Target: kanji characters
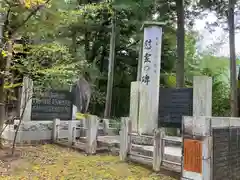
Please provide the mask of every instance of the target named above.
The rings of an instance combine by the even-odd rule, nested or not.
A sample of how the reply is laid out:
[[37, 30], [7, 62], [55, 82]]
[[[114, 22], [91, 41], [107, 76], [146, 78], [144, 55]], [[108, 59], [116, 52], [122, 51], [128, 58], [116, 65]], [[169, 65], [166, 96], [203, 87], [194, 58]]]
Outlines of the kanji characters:
[[151, 54], [150, 53], [146, 53], [144, 56], [144, 63], [150, 63], [151, 61], [150, 60]]
[[149, 81], [150, 83], [150, 78], [148, 74], [146, 74], [143, 76], [142, 77], [141, 81], [146, 84], [148, 85]]
[[150, 68], [147, 64], [145, 67], [144, 65], [144, 71], [146, 71], [150, 70]]
[[152, 41], [153, 40], [149, 39], [145, 41], [144, 44], [144, 48], [148, 50], [150, 50], [152, 47]]

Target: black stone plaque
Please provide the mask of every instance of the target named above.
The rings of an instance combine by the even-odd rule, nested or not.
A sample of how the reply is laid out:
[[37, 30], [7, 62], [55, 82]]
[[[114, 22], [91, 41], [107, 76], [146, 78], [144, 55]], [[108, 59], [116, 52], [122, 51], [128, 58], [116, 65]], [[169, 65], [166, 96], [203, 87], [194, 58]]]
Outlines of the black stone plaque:
[[166, 127], [172, 127], [181, 128], [182, 124], [182, 116], [192, 116], [193, 110], [193, 89], [191, 88], [182, 88], [178, 89], [174, 88], [160, 88], [159, 107], [159, 126]]
[[229, 128], [225, 128], [223, 129], [213, 129], [212, 133], [213, 139], [213, 178], [214, 180], [227, 179], [230, 175], [230, 168], [228, 162], [229, 144], [230, 133]]
[[33, 93], [32, 104], [31, 119], [34, 120], [53, 120], [54, 118], [58, 118], [62, 120], [71, 120], [72, 118], [72, 105], [73, 107], [72, 100], [72, 96], [71, 92], [62, 90], [49, 90], [51, 91], [38, 92], [34, 91]]
[[232, 179], [240, 179], [240, 148], [239, 144], [240, 132], [240, 128], [230, 128], [230, 140], [229, 159], [229, 163], [231, 168], [230, 169]]
[[213, 180], [239, 180], [240, 178], [240, 128], [232, 127], [228, 128], [214, 129], [212, 130], [213, 142]]

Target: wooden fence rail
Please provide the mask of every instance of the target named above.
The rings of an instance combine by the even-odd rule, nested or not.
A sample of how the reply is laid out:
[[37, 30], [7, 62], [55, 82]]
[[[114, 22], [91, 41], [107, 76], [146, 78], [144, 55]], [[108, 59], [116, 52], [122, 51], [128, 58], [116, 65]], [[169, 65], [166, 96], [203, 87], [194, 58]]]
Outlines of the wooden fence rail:
[[[61, 122], [60, 119], [54, 119], [53, 124], [53, 142], [58, 144], [65, 145], [71, 147], [77, 148], [84, 151], [88, 154], [94, 154], [99, 150], [104, 150], [104, 149], [108, 150], [111, 146], [111, 142], [104, 142], [104, 140], [102, 140], [105, 136], [101, 134], [99, 136], [99, 127], [100, 121], [98, 117], [93, 115], [89, 115], [85, 121], [85, 123], [80, 123], [85, 125], [83, 126], [79, 126], [79, 124], [76, 124], [75, 121], [69, 121], [68, 124], [68, 131], [67, 135], [63, 136], [59, 136], [61, 130], [59, 128]], [[109, 132], [108, 127], [104, 129], [105, 132]], [[98, 137], [102, 137], [101, 141]], [[109, 128], [112, 130], [115, 128]]]
[[[163, 128], [156, 129], [153, 136], [145, 135], [141, 135], [131, 132], [131, 122], [129, 118], [128, 117], [124, 117], [123, 119], [122, 117], [122, 124], [121, 126], [122, 128], [120, 132], [120, 158], [122, 161], [131, 160], [131, 161], [146, 165], [152, 166], [153, 170], [156, 171], [160, 171], [160, 167], [162, 167], [166, 164], [174, 167], [172, 170], [180, 172], [181, 168], [181, 161], [176, 161], [173, 157], [172, 159], [167, 157], [166, 150], [165, 141], [169, 141], [178, 142], [180, 138], [167, 137]], [[181, 157], [176, 158], [181, 160]]]

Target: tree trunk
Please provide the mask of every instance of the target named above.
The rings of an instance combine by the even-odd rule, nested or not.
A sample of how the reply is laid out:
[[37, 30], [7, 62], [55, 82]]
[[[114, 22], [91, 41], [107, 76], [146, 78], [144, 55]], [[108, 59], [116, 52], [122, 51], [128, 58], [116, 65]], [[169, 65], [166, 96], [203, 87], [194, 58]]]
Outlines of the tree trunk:
[[137, 77], [137, 81], [141, 81], [141, 77], [142, 63], [142, 54], [143, 50], [142, 52], [143, 48], [142, 49], [143, 44], [142, 46], [143, 41], [141, 38], [139, 47], [138, 62]]
[[114, 74], [114, 70], [115, 52], [115, 47], [116, 29], [116, 18], [115, 11], [112, 18], [112, 28], [110, 44], [109, 64], [108, 69], [108, 77], [107, 88], [107, 92], [105, 106], [104, 116], [105, 118], [109, 118], [111, 114], [112, 95], [113, 83]]
[[[4, 75], [1, 73], [0, 76], [0, 129], [4, 128], [3, 127], [4, 122], [5, 118], [5, 103], [4, 99], [5, 101], [4, 86]], [[1, 71], [2, 73], [5, 69], [6, 63], [4, 57], [3, 58], [2, 54], [0, 50], [1, 55], [0, 53], [0, 73]], [[3, 43], [4, 43], [2, 39], [3, 39], [3, 26], [4, 25], [0, 24], [0, 44], [1, 50], [3, 47]], [[0, 137], [0, 147], [1, 149], [3, 145], [2, 142], [2, 137]], [[1, 22], [3, 17], [0, 13], [0, 20]], [[0, 8], [2, 7], [0, 2]]]
[[[184, 87], [184, 57], [185, 51], [184, 53], [185, 47], [185, 41], [184, 16], [184, 0], [176, 0], [177, 21], [177, 52], [176, 71], [176, 86], [177, 88], [181, 88]], [[178, 129], [176, 130], [178, 131], [173, 133], [180, 134], [180, 129]]]
[[[141, 75], [142, 65], [142, 61], [143, 45], [143, 36], [144, 36], [142, 32], [141, 33], [142, 36], [139, 43], [139, 47], [138, 51], [139, 50], [138, 58], [138, 62], [137, 77], [137, 81], [141, 81]], [[140, 22], [143, 21], [144, 17], [143, 11], [144, 13], [143, 4], [143, 0], [141, 0], [140, 3], [140, 9], [139, 20]]]
[[75, 59], [77, 56], [77, 41], [76, 43], [77, 39], [76, 40], [77, 36], [77, 33], [75, 32], [73, 32], [72, 37], [72, 52]]
[[185, 38], [184, 21], [184, 6], [183, 4], [184, 0], [176, 0], [177, 14], [177, 54], [176, 71], [176, 84], [177, 88], [185, 87], [184, 86], [184, 50], [185, 42], [184, 44]]
[[235, 31], [234, 14], [235, 0], [229, 0], [228, 9], [228, 19], [229, 33], [229, 37], [230, 63], [230, 77], [231, 85], [230, 83], [231, 95], [231, 116], [233, 117], [237, 117], [238, 115], [238, 109], [237, 84], [236, 64], [235, 43]]
[[89, 60], [89, 53], [90, 49], [89, 38], [89, 32], [86, 31], [85, 34], [84, 47], [85, 45], [85, 56], [86, 60]]
[[[13, 46], [13, 42], [12, 39], [9, 39], [7, 43], [7, 56], [6, 67], [6, 71], [7, 77], [5, 77], [5, 81], [6, 81], [10, 84], [14, 84], [14, 78], [12, 74], [10, 74], [10, 69], [12, 61]], [[11, 91], [7, 91], [9, 92], [5, 94], [5, 103], [9, 104], [9, 103], [11, 104], [12, 102], [10, 97], [12, 96], [13, 97], [16, 95], [10, 90]], [[15, 116], [13, 115], [17, 112], [16, 111], [15, 109], [11, 109], [11, 112], [9, 112], [9, 110], [7, 106], [5, 104], [5, 114], [8, 120], [10, 114], [9, 113], [14, 113], [11, 115]]]
[[[5, 79], [4, 74], [1, 74], [0, 77], [0, 130], [2, 130], [4, 124], [5, 118], [5, 96], [4, 85], [4, 81]], [[1, 72], [5, 72], [6, 62], [5, 58], [1, 55], [0, 56], [0, 66], [1, 66], [0, 70]], [[2, 137], [0, 137], [0, 149], [3, 146], [2, 141]]]
[[[2, 129], [4, 124], [5, 118], [5, 99], [4, 84], [4, 77], [5, 76], [1, 75], [0, 80], [0, 129]], [[0, 137], [0, 148], [4, 147], [3, 146], [2, 141], [2, 137]]]

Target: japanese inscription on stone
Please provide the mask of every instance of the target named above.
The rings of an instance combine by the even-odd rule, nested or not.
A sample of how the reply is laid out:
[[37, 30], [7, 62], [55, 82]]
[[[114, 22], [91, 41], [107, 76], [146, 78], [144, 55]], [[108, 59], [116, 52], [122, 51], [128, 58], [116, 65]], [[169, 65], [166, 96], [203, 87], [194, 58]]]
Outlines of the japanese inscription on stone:
[[182, 124], [182, 117], [185, 116], [192, 116], [193, 110], [193, 89], [191, 88], [182, 88], [178, 89], [172, 88], [160, 88], [160, 93], [159, 114], [158, 119], [159, 117], [159, 126], [181, 128]]
[[146, 41], [145, 39], [144, 46], [145, 52], [143, 58], [143, 63], [144, 61], [143, 68], [143, 75], [141, 79], [142, 82], [147, 85], [149, 84], [150, 80], [149, 74], [148, 73], [150, 69], [151, 71], [151, 58], [152, 54], [151, 53], [152, 45], [152, 41], [151, 39], [147, 39]]
[[145, 98], [140, 98], [141, 107], [146, 106], [144, 114], [140, 113], [139, 118], [139, 127], [140, 133], [145, 134], [151, 134], [153, 129], [157, 127], [158, 116], [159, 94], [160, 79], [161, 57], [161, 52], [162, 34], [162, 30], [161, 26], [152, 24], [154, 25], [148, 25], [144, 27], [143, 51], [142, 57], [141, 78], [141, 83], [144, 90], [140, 91], [140, 95], [148, 98], [147, 102]]
[[213, 128], [212, 132], [213, 140], [213, 180], [219, 180], [217, 179], [226, 180], [231, 179], [235, 180], [240, 179], [240, 131], [240, 127], [226, 127], [224, 128]]
[[149, 88], [153, 88], [151, 86], [157, 82], [159, 82], [160, 77], [161, 55], [161, 43], [162, 31], [161, 27], [154, 26], [152, 27], [146, 27], [144, 31], [143, 51], [142, 60], [141, 80], [142, 84], [149, 85]]

